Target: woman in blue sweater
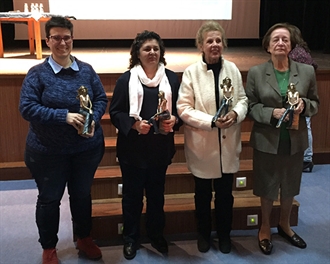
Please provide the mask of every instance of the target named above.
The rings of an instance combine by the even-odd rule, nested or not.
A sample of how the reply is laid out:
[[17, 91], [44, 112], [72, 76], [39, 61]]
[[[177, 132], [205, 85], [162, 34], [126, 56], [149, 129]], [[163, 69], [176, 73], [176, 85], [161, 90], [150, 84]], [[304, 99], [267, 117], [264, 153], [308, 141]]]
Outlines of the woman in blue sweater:
[[[43, 249], [43, 263], [58, 263], [56, 252], [56, 246], [58, 239], [59, 218], [60, 214], [59, 206], [66, 186], [70, 197], [70, 206], [73, 224], [73, 231], [77, 238], [77, 245], [79, 252], [91, 259], [98, 259], [102, 257], [100, 249], [94, 244], [90, 235], [92, 225], [91, 214], [91, 187], [95, 171], [103, 156], [104, 150], [104, 141], [103, 132], [99, 122], [105, 111], [108, 102], [101, 81], [96, 73], [90, 65], [79, 60], [71, 55], [73, 39], [73, 25], [69, 20], [63, 17], [53, 17], [45, 24], [46, 42], [51, 51], [51, 55], [42, 63], [31, 68], [24, 79], [22, 87], [19, 107], [22, 117], [30, 122], [26, 143], [25, 162], [37, 184], [38, 190], [38, 196], [36, 208], [36, 221], [39, 232], [39, 241]], [[84, 134], [79, 133], [85, 122], [85, 116], [79, 113], [80, 103], [77, 92], [81, 86], [86, 87], [93, 107], [93, 120], [88, 132]]]

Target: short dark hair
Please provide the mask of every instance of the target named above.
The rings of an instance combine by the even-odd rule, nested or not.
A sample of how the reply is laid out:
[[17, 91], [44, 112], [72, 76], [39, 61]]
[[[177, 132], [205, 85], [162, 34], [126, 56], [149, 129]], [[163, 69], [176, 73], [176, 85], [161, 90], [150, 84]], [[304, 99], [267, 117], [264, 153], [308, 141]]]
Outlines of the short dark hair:
[[48, 38], [49, 37], [51, 28], [56, 27], [65, 28], [70, 30], [71, 34], [72, 37], [73, 35], [73, 26], [72, 22], [68, 19], [62, 16], [52, 16], [51, 19], [46, 22], [45, 27], [46, 38]]
[[152, 31], [145, 30], [144, 32], [138, 33], [131, 46], [130, 54], [131, 56], [129, 60], [129, 67], [127, 68], [131, 69], [136, 65], [140, 63], [139, 58], [138, 59], [140, 49], [143, 44], [144, 43], [148, 40], [155, 40], [158, 42], [160, 49], [160, 62], [161, 62], [165, 65], [166, 65], [166, 61], [164, 57], [165, 51], [165, 46], [162, 40], [158, 34]]
[[264, 50], [269, 54], [268, 49], [270, 42], [270, 37], [273, 31], [279, 28], [284, 28], [288, 30], [290, 34], [291, 49], [292, 47], [293, 49], [292, 43], [294, 43], [293, 39], [292, 38], [292, 29], [290, 24], [285, 22], [283, 23], [279, 23], [275, 24], [269, 28], [265, 35], [264, 36], [262, 42], [262, 46]]

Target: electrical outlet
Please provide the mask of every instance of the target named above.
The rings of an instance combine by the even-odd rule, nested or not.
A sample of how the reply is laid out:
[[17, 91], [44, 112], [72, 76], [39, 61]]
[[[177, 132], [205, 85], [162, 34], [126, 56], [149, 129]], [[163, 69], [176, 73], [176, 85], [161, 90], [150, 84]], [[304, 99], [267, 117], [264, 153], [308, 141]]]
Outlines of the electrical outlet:
[[118, 184], [118, 195], [122, 195], [122, 184]]
[[123, 224], [122, 223], [118, 223], [118, 234], [122, 234], [123, 232]]
[[236, 180], [236, 188], [241, 188], [246, 187], [246, 181], [247, 181], [246, 177], [237, 177]]
[[258, 215], [247, 215], [247, 226], [257, 226], [258, 224]]

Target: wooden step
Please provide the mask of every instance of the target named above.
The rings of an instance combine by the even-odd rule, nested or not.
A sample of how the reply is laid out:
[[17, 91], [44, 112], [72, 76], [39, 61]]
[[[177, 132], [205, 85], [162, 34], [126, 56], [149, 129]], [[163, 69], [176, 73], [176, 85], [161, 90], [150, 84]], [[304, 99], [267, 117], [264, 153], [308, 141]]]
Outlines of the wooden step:
[[[117, 136], [112, 136], [110, 137], [105, 137], [105, 151], [104, 155], [100, 164], [100, 166], [110, 166], [117, 165], [116, 156], [116, 148]], [[172, 160], [173, 163], [180, 162], [185, 162], [184, 143], [184, 134], [180, 133], [176, 133], [174, 136], [174, 140], [176, 148], [176, 152], [175, 155]], [[241, 158], [242, 160], [247, 159], [251, 159], [252, 157], [252, 149], [249, 145], [250, 132], [242, 132], [241, 134], [242, 146]]]
[[[115, 166], [109, 166], [99, 167], [95, 174], [94, 179], [92, 190], [92, 195], [97, 199], [105, 198], [109, 198], [108, 194], [104, 197], [101, 193], [100, 195], [100, 190], [95, 190], [102, 186], [102, 189], [107, 190], [106, 193], [115, 193], [109, 197], [118, 197], [117, 185], [121, 183], [121, 172], [118, 164]], [[30, 172], [26, 166], [24, 161], [19, 162], [12, 162], [0, 163], [0, 180], [17, 180], [30, 179], [32, 178]], [[168, 182], [175, 179], [178, 175], [179, 176], [191, 175], [185, 163], [172, 163], [168, 168], [166, 181]], [[247, 177], [251, 174], [252, 168], [252, 160], [240, 160], [240, 168], [239, 172], [234, 176], [238, 177]], [[191, 189], [191, 183], [181, 183], [189, 190]], [[175, 184], [175, 188], [179, 188], [180, 184]], [[109, 180], [113, 181], [109, 185]], [[114, 183], [114, 187], [109, 187]], [[115, 191], [109, 191], [109, 188]]]
[[[105, 137], [105, 148], [108, 149], [115, 149], [116, 147], [117, 137]], [[184, 135], [182, 134], [175, 134], [174, 137], [174, 142], [176, 146], [182, 146], [184, 143]]]
[[[242, 123], [242, 125], [241, 130], [243, 135], [242, 136], [242, 141], [247, 142], [249, 141], [250, 132], [252, 129], [253, 122], [251, 119], [247, 118], [246, 117]], [[109, 114], [108, 111], [102, 116], [101, 120], [101, 124], [103, 124], [103, 128], [106, 126], [112, 126], [110, 119], [111, 119]], [[184, 125], [180, 127], [180, 131], [184, 132], [183, 131]], [[106, 136], [110, 136], [109, 135], [105, 133]], [[114, 126], [113, 129], [115, 130]], [[177, 131], [176, 133], [178, 133]]]
[[[166, 226], [164, 231], [165, 235], [170, 234], [196, 233], [196, 229], [194, 195], [192, 192], [187, 194], [165, 195], [165, 204], [164, 209], [166, 216]], [[118, 232], [118, 227], [122, 222], [122, 214], [121, 199], [115, 198], [116, 199], [96, 200], [93, 201], [92, 211], [93, 225], [92, 236], [97, 240], [103, 241], [120, 238], [122, 236]], [[234, 198], [233, 221], [233, 230], [238, 230], [257, 229], [261, 223], [260, 201], [259, 197], [254, 196], [251, 189], [246, 191], [233, 191]], [[279, 202], [275, 200], [271, 217], [271, 227], [277, 226], [279, 218]], [[294, 200], [290, 222], [292, 226], [298, 225], [298, 215], [299, 203]], [[247, 215], [258, 215], [258, 223], [253, 226], [247, 226]], [[145, 210], [145, 205], [142, 213], [141, 230], [141, 234], [146, 235], [144, 226]], [[214, 219], [214, 204], [212, 201], [211, 206]], [[215, 230], [215, 225], [212, 229]]]
[[15, 162], [1, 162], [0, 165], [0, 181], [5, 180], [23, 180], [30, 179], [32, 178], [31, 174], [29, 170], [26, 166], [24, 161], [19, 161]]
[[106, 95], [108, 99], [112, 99], [113, 95], [113, 92], [106, 92]]
[[[122, 196], [118, 192], [118, 185], [122, 184], [120, 167], [119, 166], [100, 167], [96, 172], [93, 183], [92, 190], [92, 199], [104, 199], [120, 197]], [[165, 190], [166, 193], [185, 193], [193, 191], [193, 180], [192, 176], [190, 172], [187, 168], [186, 163], [172, 163], [168, 168], [166, 177]]]
[[[116, 145], [117, 137], [105, 137], [105, 148], [114, 149], [116, 148]], [[182, 134], [175, 134], [174, 136], [174, 140], [175, 146], [180, 146], [184, 145], [184, 135]], [[249, 141], [250, 136], [250, 132], [243, 132], [242, 131], [241, 136], [242, 143], [248, 143]]]
[[[119, 165], [118, 166], [100, 167], [98, 169], [95, 174], [94, 179], [114, 178], [121, 177], [121, 173]], [[175, 175], [180, 174], [191, 174], [188, 169], [186, 163], [173, 163], [168, 166], [167, 172], [167, 176]], [[239, 172], [251, 171], [252, 169], [252, 160], [242, 160], [241, 159], [240, 164]]]
[[[120, 167], [118, 166], [100, 167], [96, 172], [94, 178], [92, 189], [92, 199], [99, 199], [118, 198], [122, 196], [118, 192], [118, 185], [122, 184]], [[168, 168], [166, 176], [165, 187], [165, 194], [170, 194], [189, 193], [194, 192], [194, 181], [193, 177], [191, 173], [188, 169], [186, 163], [172, 163]], [[240, 167], [239, 171], [234, 176], [233, 186], [233, 190], [238, 190], [242, 191], [247, 190], [252, 188], [252, 179], [253, 175], [252, 166], [252, 160], [242, 160], [240, 163]], [[246, 180], [246, 187], [240, 188], [236, 188], [236, 178], [245, 176]]]

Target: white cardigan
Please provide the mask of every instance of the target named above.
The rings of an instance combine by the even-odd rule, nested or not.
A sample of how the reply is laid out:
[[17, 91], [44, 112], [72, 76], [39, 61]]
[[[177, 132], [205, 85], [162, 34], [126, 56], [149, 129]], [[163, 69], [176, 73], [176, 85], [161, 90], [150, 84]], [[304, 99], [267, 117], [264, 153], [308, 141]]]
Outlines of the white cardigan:
[[217, 113], [215, 94], [215, 85], [213, 71], [207, 69], [207, 65], [201, 60], [191, 65], [184, 71], [178, 97], [177, 106], [178, 114], [185, 124], [184, 130], [185, 142], [185, 154], [188, 168], [194, 176], [207, 179], [218, 178], [222, 177], [222, 173], [236, 173], [239, 168], [239, 155], [241, 151], [241, 123], [245, 118], [247, 111], [247, 99], [242, 81], [241, 73], [234, 63], [226, 60], [222, 59], [222, 66], [219, 79], [219, 87], [220, 103], [223, 97], [223, 92], [220, 85], [225, 77], [229, 77], [232, 81], [232, 85], [234, 88], [234, 96], [233, 101], [229, 110], [234, 110], [237, 114], [237, 122], [228, 129], [221, 129], [221, 142], [219, 142], [218, 127], [211, 128], [213, 116]]

